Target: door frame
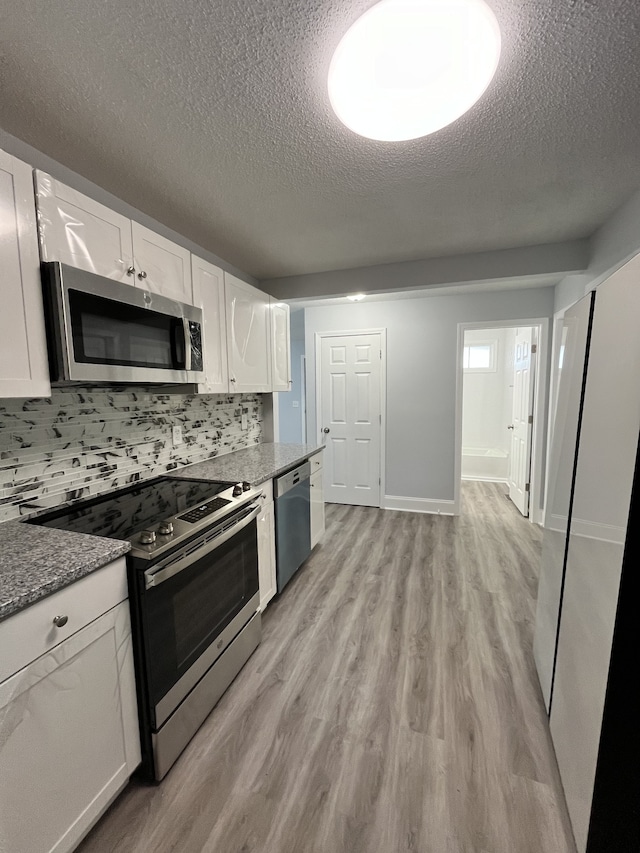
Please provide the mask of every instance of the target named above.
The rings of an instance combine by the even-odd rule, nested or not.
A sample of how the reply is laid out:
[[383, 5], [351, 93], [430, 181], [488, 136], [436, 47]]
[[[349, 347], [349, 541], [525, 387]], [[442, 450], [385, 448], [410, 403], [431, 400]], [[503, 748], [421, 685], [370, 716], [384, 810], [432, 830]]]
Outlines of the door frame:
[[319, 443], [323, 444], [320, 435], [321, 405], [321, 393], [322, 389], [321, 378], [321, 356], [322, 340], [326, 338], [348, 336], [358, 336], [380, 334], [381, 349], [380, 386], [380, 486], [378, 507], [383, 508], [386, 491], [385, 474], [386, 442], [386, 374], [387, 346], [387, 328], [373, 328], [371, 329], [355, 329], [343, 331], [332, 331], [318, 332], [314, 333], [315, 355], [315, 380], [316, 384], [315, 417], [315, 424], [316, 434], [319, 438]]
[[530, 494], [529, 499], [529, 522], [542, 524], [544, 515], [544, 497], [545, 483], [549, 357], [549, 318], [530, 318], [524, 319], [466, 322], [458, 323], [457, 328], [455, 437], [455, 459], [454, 514], [460, 514], [460, 506], [462, 451], [463, 364], [464, 335], [466, 331], [524, 327], [536, 327], [538, 340], [534, 376], [534, 417], [531, 450]]

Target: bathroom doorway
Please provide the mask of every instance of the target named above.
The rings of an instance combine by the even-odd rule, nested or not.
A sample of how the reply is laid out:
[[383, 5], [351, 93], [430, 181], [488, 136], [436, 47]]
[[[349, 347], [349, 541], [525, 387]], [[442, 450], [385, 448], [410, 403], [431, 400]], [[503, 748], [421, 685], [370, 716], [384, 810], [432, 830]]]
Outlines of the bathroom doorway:
[[537, 409], [539, 396], [542, 328], [539, 324], [519, 322], [515, 324], [498, 323], [494, 326], [474, 327], [470, 325], [460, 327], [458, 432], [459, 436], [459, 480], [477, 480], [504, 484], [505, 493], [523, 515], [538, 521], [540, 477], [536, 481], [534, 459], [536, 451], [536, 431], [541, 429]]

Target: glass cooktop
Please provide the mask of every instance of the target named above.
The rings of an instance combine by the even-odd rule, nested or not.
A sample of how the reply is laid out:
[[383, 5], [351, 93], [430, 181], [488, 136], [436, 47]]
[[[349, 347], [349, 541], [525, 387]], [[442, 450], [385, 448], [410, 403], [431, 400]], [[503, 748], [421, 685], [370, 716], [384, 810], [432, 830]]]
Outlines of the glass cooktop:
[[137, 532], [154, 526], [161, 521], [198, 506], [228, 488], [233, 484], [163, 477], [83, 502], [29, 519], [28, 523], [123, 540], [129, 539]]

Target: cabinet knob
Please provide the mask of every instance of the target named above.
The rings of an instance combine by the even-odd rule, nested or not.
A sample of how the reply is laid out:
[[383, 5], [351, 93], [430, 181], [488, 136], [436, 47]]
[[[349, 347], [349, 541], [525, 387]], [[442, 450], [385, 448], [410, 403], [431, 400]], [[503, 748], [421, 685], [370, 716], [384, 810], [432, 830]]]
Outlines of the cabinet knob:
[[135, 271], [135, 267], [133, 266], [129, 266], [126, 271], [126, 273], [129, 277], [130, 276], [134, 275]]
[[512, 424], [513, 425], [509, 425], [508, 424], [507, 429], [512, 430], [514, 430], [515, 426]]
[[330, 433], [330, 428], [325, 427], [322, 431], [326, 434]]
[[61, 628], [67, 624], [68, 620], [68, 616], [64, 615], [60, 615], [53, 618], [53, 623], [56, 627]]
[[138, 274], [138, 278], [141, 280], [143, 280], [147, 278], [147, 272], [143, 270], [141, 270]]
[[232, 378], [231, 376], [230, 381], [234, 383], [236, 382], [236, 379], [233, 377]]

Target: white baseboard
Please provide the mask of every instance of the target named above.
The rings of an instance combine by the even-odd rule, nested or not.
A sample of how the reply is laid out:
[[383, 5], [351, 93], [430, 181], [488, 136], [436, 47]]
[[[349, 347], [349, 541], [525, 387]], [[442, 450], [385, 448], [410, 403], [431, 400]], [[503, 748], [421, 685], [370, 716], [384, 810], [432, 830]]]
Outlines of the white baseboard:
[[480, 476], [462, 475], [461, 479], [465, 481], [487, 482], [491, 482], [508, 483], [508, 479], [504, 478], [488, 476]]
[[455, 501], [451, 500], [439, 500], [385, 495], [383, 501], [383, 509], [422, 513], [453, 515], [457, 515]]

